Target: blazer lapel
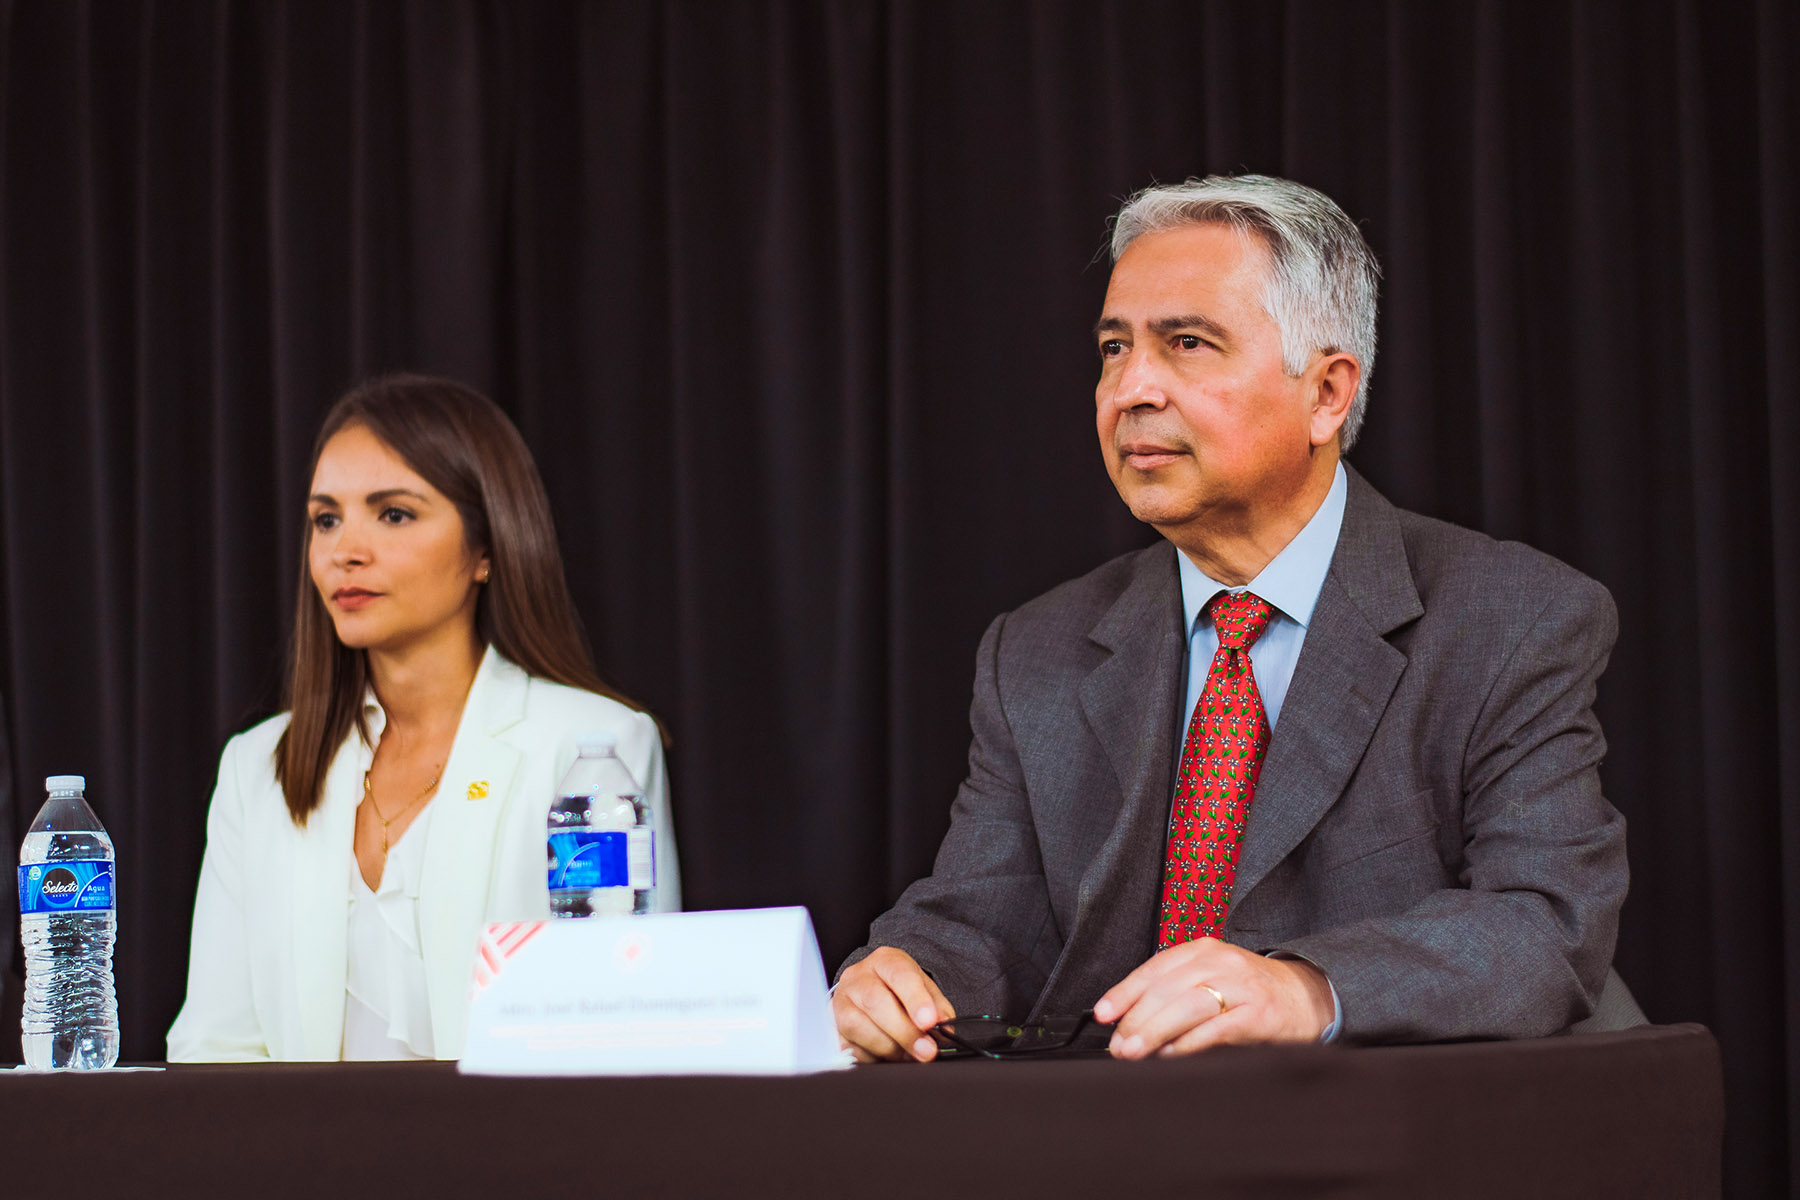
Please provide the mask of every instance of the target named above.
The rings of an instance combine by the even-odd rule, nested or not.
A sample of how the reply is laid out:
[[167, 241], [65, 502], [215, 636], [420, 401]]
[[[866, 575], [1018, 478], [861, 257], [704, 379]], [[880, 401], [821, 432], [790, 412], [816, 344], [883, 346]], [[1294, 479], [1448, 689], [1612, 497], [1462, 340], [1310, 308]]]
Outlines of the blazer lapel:
[[1394, 509], [1354, 471], [1347, 468], [1349, 488], [1343, 527], [1259, 779], [1246, 829], [1233, 894], [1232, 914], [1242, 899], [1303, 840], [1343, 792], [1369, 742], [1407, 663], [1404, 654], [1386, 641], [1386, 635], [1423, 614]]
[[295, 1001], [299, 1038], [298, 1057], [315, 1060], [336, 1060], [341, 1058], [347, 965], [347, 929], [355, 813], [361, 798], [365, 751], [360, 737], [353, 732], [335, 757], [323, 784], [321, 803], [294, 839], [291, 903]]
[[[1051, 1011], [1058, 993], [1081, 994], [1111, 985], [1145, 958], [1154, 938], [1156, 899], [1160, 883], [1161, 853], [1172, 791], [1175, 710], [1179, 707], [1184, 644], [1179, 578], [1172, 545], [1162, 542], [1139, 557], [1136, 576], [1087, 636], [1109, 655], [1084, 678], [1079, 688], [1080, 703], [1091, 734], [1106, 754], [1123, 799], [1114, 826], [1080, 879], [1075, 918], [1058, 964], [1040, 996], [1039, 1010]], [[1093, 797], [1074, 797], [1072, 803], [1093, 804]]]
[[435, 1050], [440, 1058], [460, 1054], [474, 943], [484, 922], [495, 855], [500, 845], [499, 826], [523, 753], [498, 737], [524, 716], [529, 676], [489, 648], [474, 682], [436, 796], [424, 854], [419, 901], [420, 941], [427, 977]]

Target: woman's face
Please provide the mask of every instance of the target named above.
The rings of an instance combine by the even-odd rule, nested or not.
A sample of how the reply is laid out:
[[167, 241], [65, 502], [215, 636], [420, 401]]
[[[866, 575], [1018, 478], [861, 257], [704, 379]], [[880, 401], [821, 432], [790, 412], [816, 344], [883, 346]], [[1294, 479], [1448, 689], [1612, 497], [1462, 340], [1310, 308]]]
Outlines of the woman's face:
[[311, 529], [308, 553], [310, 576], [346, 647], [398, 652], [444, 638], [472, 639], [479, 577], [487, 577], [487, 553], [467, 547], [463, 522], [455, 506], [364, 426], [350, 425], [333, 435], [322, 450], [311, 486], [308, 507]]

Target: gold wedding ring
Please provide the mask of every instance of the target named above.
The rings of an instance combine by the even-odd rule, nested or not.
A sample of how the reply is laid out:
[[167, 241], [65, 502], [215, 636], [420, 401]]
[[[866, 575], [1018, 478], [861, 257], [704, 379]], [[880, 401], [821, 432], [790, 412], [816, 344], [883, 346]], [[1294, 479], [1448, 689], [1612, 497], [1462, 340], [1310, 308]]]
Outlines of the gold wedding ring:
[[1225, 998], [1221, 992], [1210, 984], [1202, 982], [1197, 984], [1196, 986], [1210, 993], [1217, 1002], [1219, 1009], [1219, 1016], [1227, 1010], [1228, 1006]]

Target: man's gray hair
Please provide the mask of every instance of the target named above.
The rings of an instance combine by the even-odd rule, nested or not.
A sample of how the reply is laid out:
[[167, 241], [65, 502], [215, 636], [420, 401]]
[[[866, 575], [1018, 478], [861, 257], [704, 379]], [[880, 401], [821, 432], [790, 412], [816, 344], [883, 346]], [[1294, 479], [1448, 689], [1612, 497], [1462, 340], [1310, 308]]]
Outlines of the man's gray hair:
[[1137, 237], [1193, 224], [1222, 224], [1259, 237], [1271, 260], [1262, 304], [1281, 332], [1283, 368], [1292, 377], [1303, 373], [1315, 354], [1349, 352], [1361, 365], [1359, 384], [1339, 433], [1340, 451], [1348, 452], [1361, 430], [1375, 354], [1380, 267], [1357, 225], [1326, 194], [1292, 181], [1263, 175], [1193, 177], [1180, 184], [1150, 186], [1130, 197], [1112, 222], [1111, 254], [1115, 262]]

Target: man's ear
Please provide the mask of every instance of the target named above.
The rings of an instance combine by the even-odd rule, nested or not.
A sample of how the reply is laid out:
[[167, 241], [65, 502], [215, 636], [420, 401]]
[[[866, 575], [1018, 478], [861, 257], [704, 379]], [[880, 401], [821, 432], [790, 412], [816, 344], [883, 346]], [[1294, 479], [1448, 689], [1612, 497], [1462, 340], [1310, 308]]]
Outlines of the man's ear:
[[1310, 441], [1316, 447], [1336, 440], [1339, 429], [1347, 417], [1361, 377], [1360, 365], [1355, 356], [1345, 351], [1323, 357], [1308, 373], [1313, 402], [1310, 421]]

